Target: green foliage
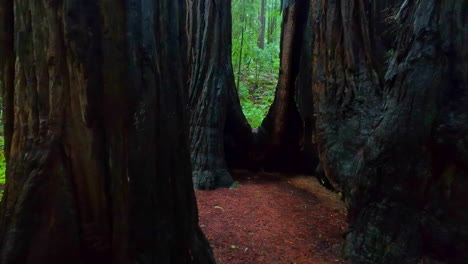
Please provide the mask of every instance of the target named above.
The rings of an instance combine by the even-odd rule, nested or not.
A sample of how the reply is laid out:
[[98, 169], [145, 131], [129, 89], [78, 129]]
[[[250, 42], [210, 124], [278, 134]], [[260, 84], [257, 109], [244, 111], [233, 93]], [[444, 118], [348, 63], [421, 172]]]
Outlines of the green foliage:
[[274, 99], [275, 86], [277, 81], [275, 77], [271, 75], [269, 76], [262, 76], [258, 82], [256, 81], [254, 76], [250, 75], [242, 78], [239, 87], [239, 95], [243, 110], [244, 113], [247, 119], [250, 123], [252, 127], [256, 127], [260, 126], [263, 119], [266, 115]]
[[5, 176], [6, 166], [6, 162], [4, 154], [4, 137], [2, 136], [0, 136], [0, 201], [3, 195], [3, 187], [2, 187], [5, 183]]
[[238, 87], [240, 99], [244, 114], [252, 127], [258, 127], [267, 113], [273, 99], [279, 71], [280, 61], [279, 55], [280, 49], [280, 36], [282, 15], [281, 14], [281, 0], [267, 0], [265, 8], [266, 14], [264, 49], [261, 49], [258, 45], [258, 40], [260, 35], [261, 23], [259, 19], [262, 1], [260, 0], [232, 0], [233, 25], [232, 48], [232, 59], [235, 76]]
[[2, 136], [0, 136], [0, 173], [0, 184], [4, 184], [5, 182], [5, 178], [6, 162], [4, 154], [4, 137]]

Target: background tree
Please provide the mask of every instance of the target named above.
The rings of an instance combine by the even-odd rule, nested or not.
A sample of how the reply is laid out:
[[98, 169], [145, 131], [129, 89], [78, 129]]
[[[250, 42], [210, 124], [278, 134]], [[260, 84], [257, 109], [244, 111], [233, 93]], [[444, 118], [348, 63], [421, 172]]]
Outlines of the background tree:
[[244, 0], [242, 2], [241, 20], [242, 26], [240, 36], [239, 54], [238, 58], [237, 77], [237, 88], [238, 86], [239, 88], [242, 65], [243, 58], [244, 44], [244, 39], [246, 27], [246, 1]]
[[278, 21], [280, 17], [279, 15], [281, 8], [281, 1], [279, 0], [267, 0], [267, 9], [269, 9], [268, 16], [267, 38], [267, 43], [269, 44], [275, 42], [275, 32], [277, 32], [278, 26]]
[[233, 150], [240, 148], [239, 153], [248, 145], [250, 128], [242, 112], [235, 85], [231, 57], [231, 1], [225, 0], [200, 0], [198, 1], [189, 1], [189, 34], [191, 42], [189, 49], [192, 62], [189, 101], [191, 113], [191, 149], [194, 185], [198, 189], [212, 189], [216, 187], [228, 187], [233, 184], [233, 180], [227, 168], [225, 153], [225, 141], [238, 142], [230, 145]]
[[261, 125], [255, 132], [255, 141], [257, 145], [257, 151], [262, 154], [256, 154], [261, 158], [259, 165], [269, 170], [294, 170], [299, 171], [301, 167], [300, 151], [302, 142], [303, 130], [303, 123], [299, 114], [295, 99], [296, 91], [296, 83], [299, 72], [301, 53], [304, 37], [304, 32], [309, 12], [310, 1], [292, 1], [283, 1], [283, 20], [281, 36], [281, 51], [280, 56], [281, 62], [280, 67], [279, 78], [275, 94], [274, 101]]
[[[275, 101], [261, 127], [252, 132], [241, 111], [233, 81], [230, 51], [230, 28], [229, 3], [222, 1], [214, 3], [202, 1], [192, 1], [189, 14], [192, 66], [190, 96], [190, 104], [192, 115], [191, 127], [192, 143], [192, 161], [194, 168], [194, 180], [196, 188], [205, 189], [230, 186], [233, 182], [227, 169], [226, 159], [230, 167], [265, 168], [271, 170], [300, 170], [302, 155], [301, 151], [303, 124], [296, 106], [295, 98], [296, 90], [296, 81], [299, 69], [302, 41], [309, 10], [309, 1], [293, 2], [284, 3], [284, 22], [281, 40], [282, 49], [280, 78], [276, 91]], [[235, 2], [241, 9], [242, 20], [248, 21], [257, 14], [248, 7], [244, 9], [244, 2]], [[245, 25], [241, 25], [240, 31], [241, 35]], [[259, 32], [256, 30], [247, 30], [244, 32]]]
[[265, 44], [265, 40], [266, 20], [266, 0], [261, 0], [260, 12], [259, 17], [260, 26], [259, 27], [258, 46], [260, 49], [264, 49]]
[[183, 107], [186, 95], [184, 87], [187, 74], [185, 53], [187, 41], [184, 31], [185, 5], [177, 1], [100, 1], [91, 3], [80, 1], [49, 1], [1, 0], [0, 5], [0, 70], [5, 111], [6, 154], [8, 159], [7, 184], [0, 211], [0, 263], [214, 263], [209, 245], [197, 224], [198, 218], [191, 178], [186, 117]]

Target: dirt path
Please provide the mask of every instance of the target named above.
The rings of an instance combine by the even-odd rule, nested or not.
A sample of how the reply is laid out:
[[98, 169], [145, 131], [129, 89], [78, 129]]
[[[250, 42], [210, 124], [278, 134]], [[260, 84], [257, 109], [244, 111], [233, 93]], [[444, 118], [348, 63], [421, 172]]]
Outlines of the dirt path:
[[346, 213], [344, 205], [338, 198], [336, 194], [328, 191], [318, 184], [315, 178], [302, 176], [291, 178], [286, 178], [271, 174], [255, 175], [244, 172], [237, 172], [235, 176], [242, 187], [235, 189], [221, 189], [213, 191], [196, 191], [199, 208], [200, 225], [210, 241], [219, 264], [308, 264], [345, 263], [340, 256], [340, 250], [343, 243], [342, 235], [346, 227], [345, 219]]

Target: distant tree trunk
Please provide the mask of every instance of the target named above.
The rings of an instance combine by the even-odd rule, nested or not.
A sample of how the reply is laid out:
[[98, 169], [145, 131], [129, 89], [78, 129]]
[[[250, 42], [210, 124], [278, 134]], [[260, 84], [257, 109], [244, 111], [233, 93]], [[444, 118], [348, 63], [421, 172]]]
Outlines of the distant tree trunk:
[[[177, 1], [125, 1], [33, 1], [17, 0], [13, 1], [1, 0], [0, 5], [0, 73], [6, 113], [6, 154], [8, 158], [7, 184], [0, 211], [0, 263], [168, 263], [214, 263], [208, 242], [199, 228], [195, 198], [192, 188], [186, 116], [184, 109], [185, 101], [186, 59], [183, 55], [187, 44], [184, 26], [185, 5]], [[16, 71], [12, 70], [16, 60]]]
[[[468, 206], [466, 202], [468, 190], [468, 147], [467, 143], [468, 83], [466, 72], [468, 60], [466, 10], [464, 1], [403, 1], [398, 11], [392, 17], [395, 21], [386, 28], [395, 27], [397, 44], [393, 45], [394, 53], [388, 66], [383, 63], [378, 47], [384, 46], [376, 33], [374, 2], [342, 0], [338, 1], [313, 1], [314, 47], [312, 86], [318, 150], [324, 172], [334, 185], [344, 191], [349, 211], [350, 226], [345, 251], [352, 263], [418, 263], [423, 256], [460, 263], [468, 258]], [[385, 1], [389, 4], [401, 1]]]
[[281, 61], [279, 78], [274, 101], [266, 117], [259, 128], [255, 130], [255, 136], [256, 152], [259, 152], [255, 156], [260, 166], [268, 170], [301, 170], [300, 154], [303, 131], [303, 123], [297, 108], [295, 99], [296, 89], [296, 81], [298, 76], [299, 70], [304, 31], [306, 25], [310, 1], [301, 1], [291, 0], [283, 2], [283, 20], [281, 42], [281, 52], [280, 57]]
[[[243, 115], [235, 86], [231, 58], [231, 1], [225, 0], [199, 0], [197, 1], [189, 1], [190, 7], [189, 16], [190, 54], [192, 62], [189, 103], [191, 112], [191, 149], [194, 187], [198, 189], [213, 189], [217, 187], [228, 187], [232, 185], [233, 181], [227, 167], [225, 155], [225, 140], [243, 142], [237, 139], [240, 131], [248, 138], [250, 127]], [[248, 145], [248, 139], [243, 143]]]
[[257, 44], [260, 49], [264, 49], [265, 41], [266, 20], [266, 0], [262, 0], [261, 3], [260, 13], [259, 20], [260, 24], [259, 33], [258, 42]]
[[[240, 86], [240, 81], [242, 73], [243, 52], [244, 44], [244, 37], [246, 26], [246, 9], [245, 0], [243, 0], [242, 3], [242, 19], [241, 38], [240, 42], [239, 53], [237, 75], [237, 81], [236, 86], [238, 90]], [[232, 14], [231, 16], [231, 28], [232, 26]]]
[[276, 30], [277, 26], [277, 20], [276, 15], [272, 15], [273, 12], [280, 9], [278, 0], [272, 0], [274, 4], [270, 5], [273, 7], [270, 9], [270, 13], [268, 17], [267, 37], [267, 43], [269, 44], [274, 42], [274, 33]]

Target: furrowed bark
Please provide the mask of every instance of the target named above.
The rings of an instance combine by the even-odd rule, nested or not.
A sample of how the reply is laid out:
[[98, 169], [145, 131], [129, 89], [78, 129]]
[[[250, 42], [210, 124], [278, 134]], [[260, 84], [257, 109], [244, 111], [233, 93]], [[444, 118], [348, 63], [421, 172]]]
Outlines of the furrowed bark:
[[377, 64], [374, 60], [374, 51], [375, 41], [370, 34], [371, 30], [370, 22], [366, 14], [368, 6], [360, 2], [350, 1], [316, 1], [313, 6], [314, 22], [314, 34], [312, 76], [313, 76], [312, 87], [314, 106], [316, 137], [319, 156], [325, 173], [336, 189], [349, 193], [350, 183], [354, 171], [349, 165], [354, 159], [356, 154], [365, 142], [375, 124], [380, 111], [381, 94], [382, 86]]
[[310, 1], [283, 1], [283, 20], [281, 42], [281, 52], [280, 57], [281, 61], [279, 78], [274, 101], [260, 127], [254, 130], [255, 155], [259, 167], [270, 170], [301, 171], [303, 166], [301, 162], [301, 141], [303, 134], [303, 123], [296, 105], [295, 97], [296, 91], [296, 83], [299, 72], [300, 61], [305, 29], [307, 21], [309, 6]]
[[467, 174], [467, 122], [467, 76], [462, 69], [466, 69], [466, 16], [462, 2], [450, 1], [403, 1], [394, 17], [397, 30], [397, 45], [392, 47], [395, 53], [389, 65], [385, 65], [376, 47], [381, 45], [383, 40], [375, 35], [375, 22], [372, 13], [374, 6], [369, 1], [316, 1], [314, 7], [316, 11], [313, 69], [313, 95], [316, 118], [317, 141], [321, 163], [328, 178], [344, 192], [349, 211], [350, 230], [347, 234], [345, 252], [352, 263], [419, 263], [422, 258], [433, 258], [461, 264], [466, 258], [468, 236], [466, 206], [466, 202]]
[[[189, 33], [191, 41], [190, 56], [192, 63], [190, 105], [192, 113], [191, 126], [192, 154], [195, 188], [206, 189], [229, 186], [232, 182], [227, 170], [226, 162], [229, 167], [242, 168], [293, 171], [305, 171], [307, 167], [316, 167], [316, 153], [309, 144], [305, 150], [303, 136], [303, 122], [296, 107], [295, 96], [300, 64], [305, 62], [305, 58], [301, 63], [301, 52], [308, 19], [309, 1], [290, 1], [284, 4], [284, 19], [281, 43], [282, 46], [280, 80], [277, 88], [275, 100], [261, 127], [252, 131], [242, 112], [233, 80], [230, 51], [231, 47], [231, 17], [229, 1], [206, 1], [190, 1], [191, 9], [189, 13]], [[305, 79], [309, 78], [304, 71], [300, 78]], [[308, 37], [308, 47], [312, 43]], [[311, 159], [314, 165], [308, 165]]]
[[137, 215], [131, 221], [130, 250], [136, 254], [136, 260], [146, 263], [215, 263], [209, 244], [198, 225], [198, 214], [191, 176], [188, 115], [185, 106], [187, 102], [186, 80], [188, 71], [186, 53], [188, 43], [184, 25], [186, 10], [184, 1], [151, 1], [150, 4], [135, 0], [129, 2], [128, 13], [129, 33], [134, 33], [129, 45], [130, 64], [132, 68], [129, 74], [131, 84], [136, 84], [136, 93], [132, 94], [133, 125], [130, 130], [129, 146], [130, 144], [129, 171], [132, 215]]
[[302, 137], [300, 140], [300, 157], [301, 167], [304, 172], [312, 174], [321, 179], [321, 182], [326, 181], [326, 177], [322, 177], [321, 174], [317, 174], [316, 170], [318, 163], [316, 140], [315, 139], [315, 122], [313, 102], [312, 83], [313, 45], [315, 33], [313, 30], [313, 2], [309, 1], [308, 13], [306, 23], [303, 29], [303, 33], [299, 70], [295, 85], [295, 98], [302, 122], [303, 130]]
[[[173, 1], [132, 1], [123, 2], [107, 0], [90, 3], [79, 1], [38, 1], [16, 0], [14, 12], [10, 1], [0, 1], [0, 40], [8, 40], [0, 44], [0, 74], [6, 81], [3, 87], [5, 108], [15, 111], [6, 115], [6, 121], [15, 127], [6, 126], [8, 161], [6, 190], [0, 213], [0, 263], [215, 263], [208, 243], [198, 226], [197, 212], [191, 179], [187, 129], [188, 125], [184, 107], [186, 99], [184, 88], [187, 69], [184, 54], [188, 40], [182, 30], [185, 13], [185, 4]], [[14, 22], [15, 49], [11, 46], [13, 18]], [[16, 59], [16, 69], [13, 73], [10, 68]]]
[[[398, 35], [395, 53], [385, 77], [385, 93], [386, 105], [381, 122], [363, 148], [363, 154], [359, 161], [357, 186], [370, 186], [357, 191], [352, 202], [357, 210], [350, 210], [351, 221], [355, 221], [355, 229], [348, 237], [348, 253], [356, 262], [361, 261], [368, 252], [372, 252], [372, 259], [376, 259], [376, 253], [385, 248], [387, 254], [379, 258], [385, 263], [403, 260], [409, 263], [416, 262], [422, 255], [455, 263], [462, 263], [467, 259], [468, 237], [467, 191], [468, 187], [468, 131], [468, 86], [466, 72], [467, 53], [465, 48], [467, 41], [466, 11], [461, 2], [449, 1], [416, 1], [403, 3], [396, 19], [402, 26]], [[377, 198], [370, 196], [376, 193], [382, 194]], [[380, 234], [376, 234], [375, 230], [380, 230]]]
[[192, 64], [189, 97], [189, 102], [191, 113], [191, 150], [194, 187], [198, 189], [213, 189], [217, 187], [229, 187], [234, 183], [227, 166], [225, 152], [225, 140], [233, 152], [239, 153], [238, 149], [244, 148], [238, 138], [248, 139], [250, 132], [250, 127], [242, 113], [235, 85], [231, 59], [231, 2], [226, 0], [201, 0], [188, 2], [190, 6], [189, 19], [190, 53]]

